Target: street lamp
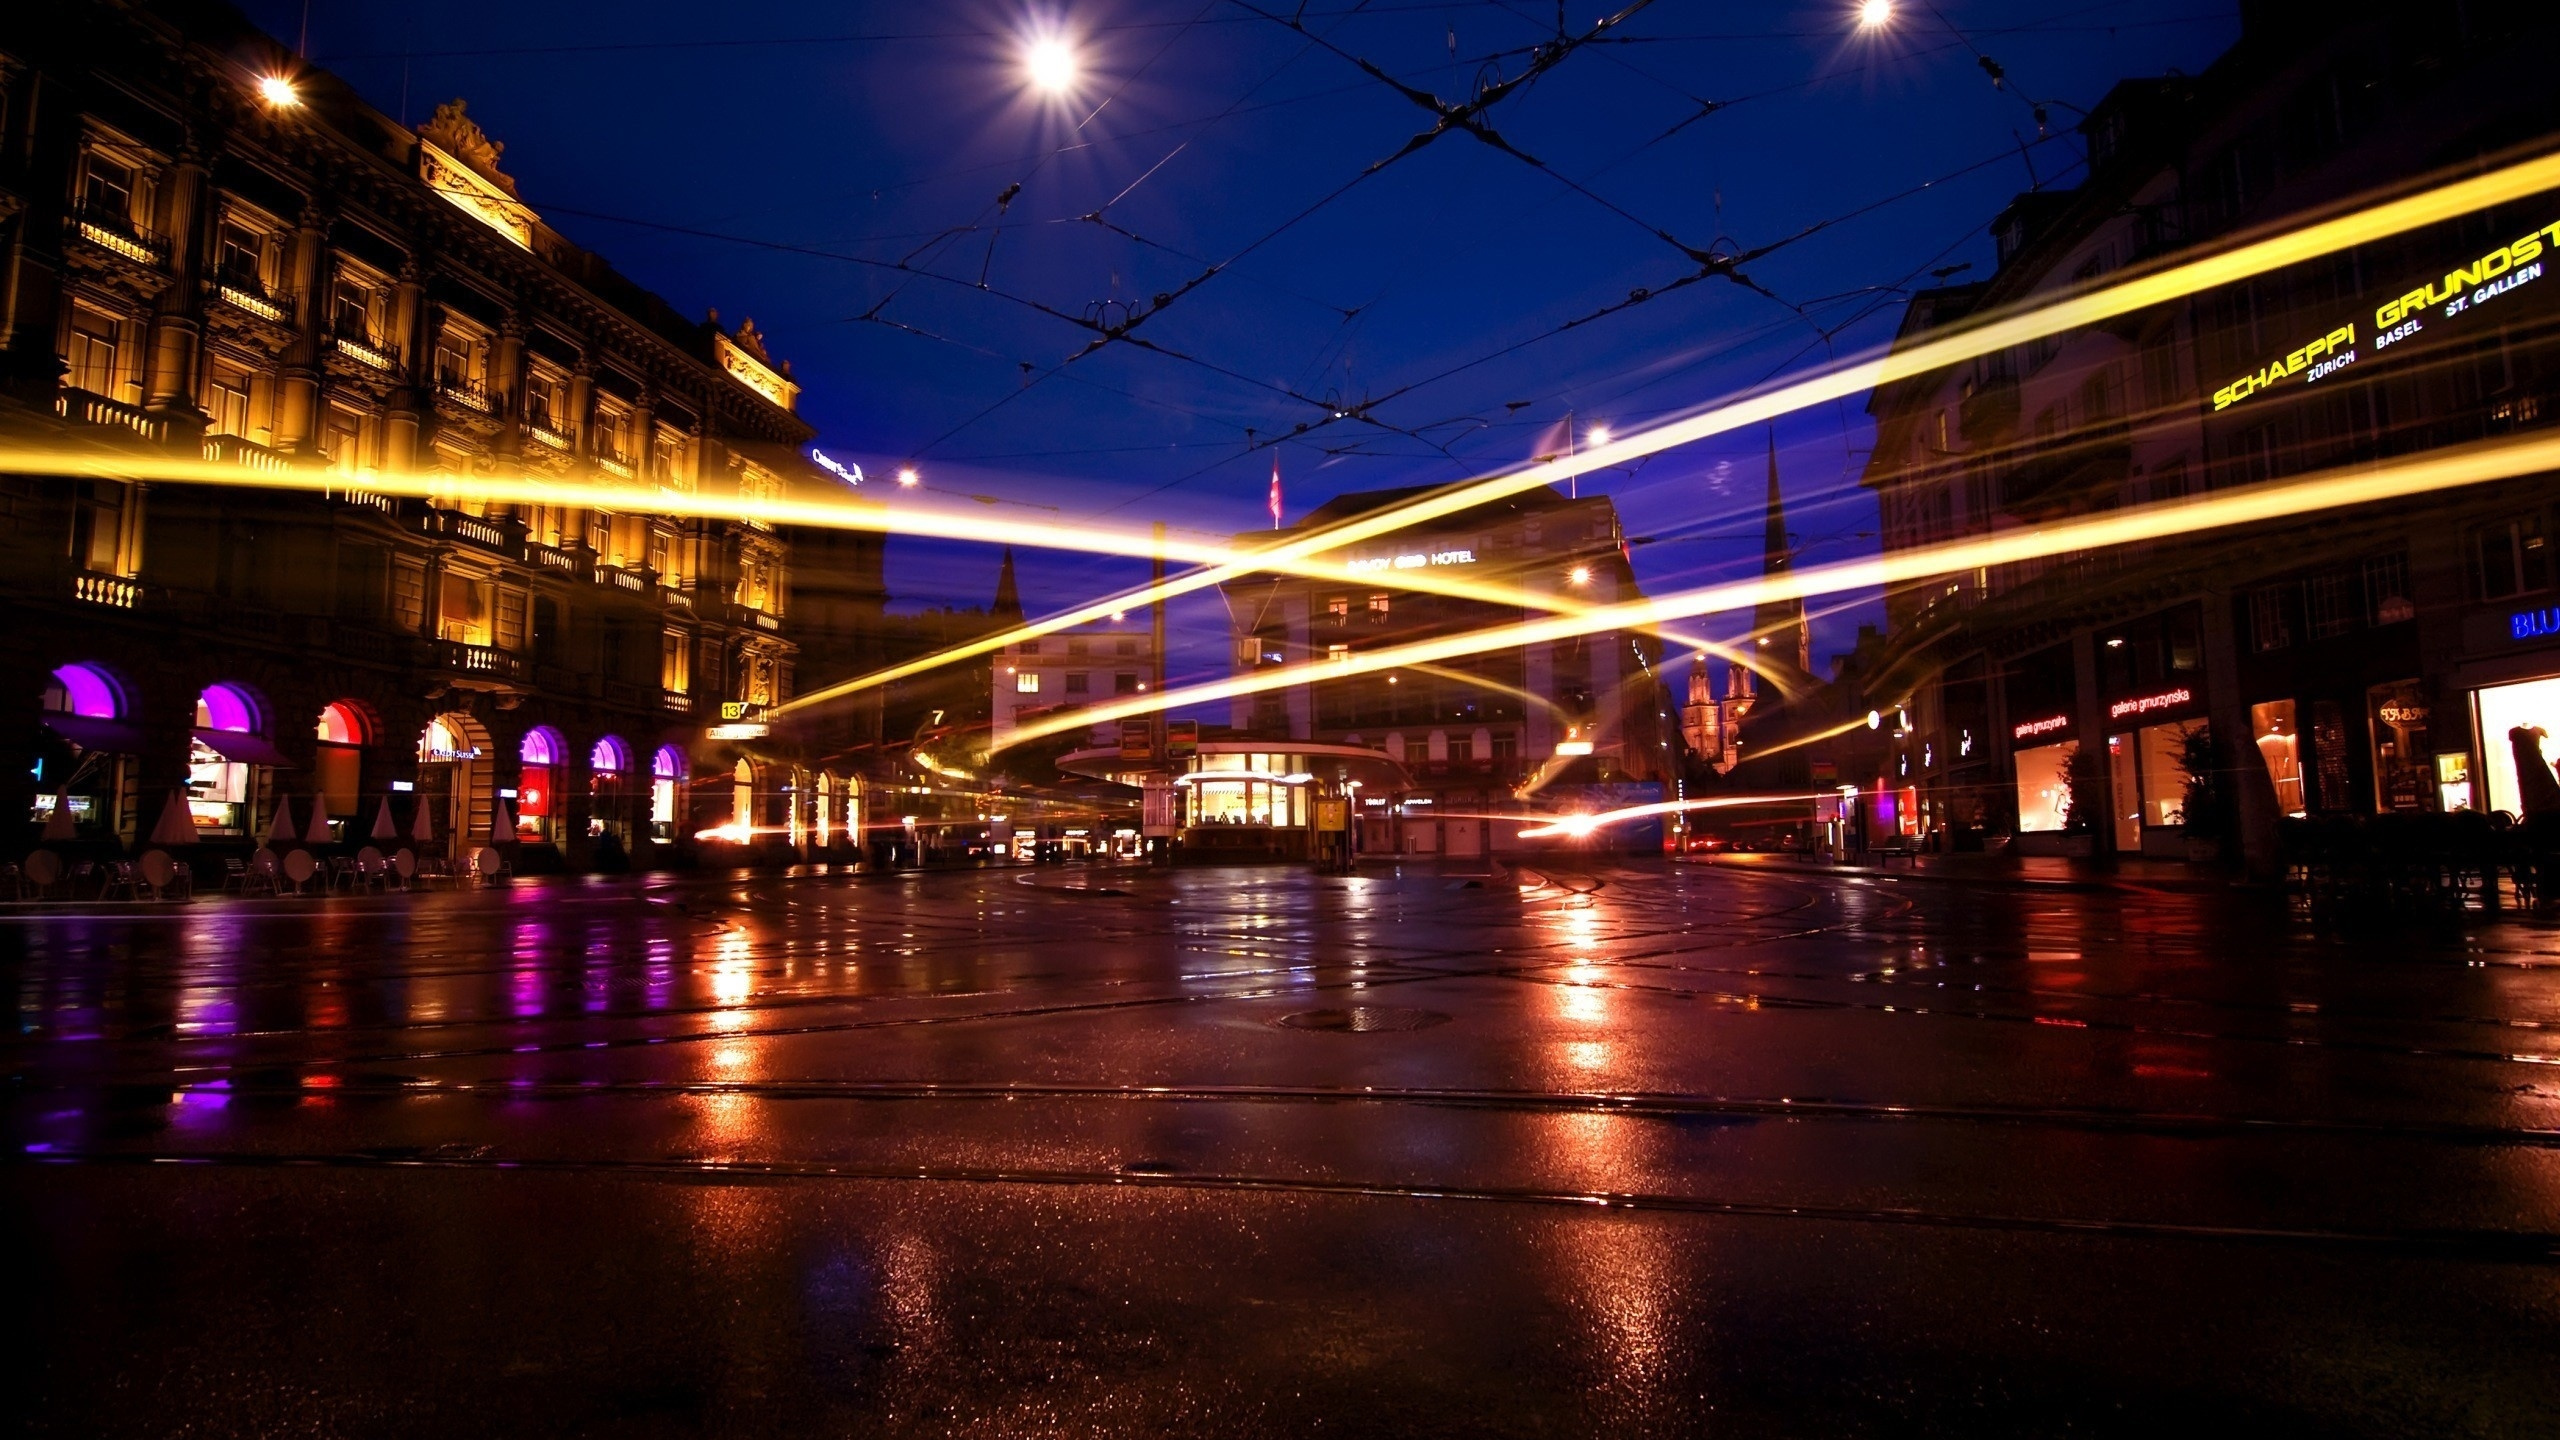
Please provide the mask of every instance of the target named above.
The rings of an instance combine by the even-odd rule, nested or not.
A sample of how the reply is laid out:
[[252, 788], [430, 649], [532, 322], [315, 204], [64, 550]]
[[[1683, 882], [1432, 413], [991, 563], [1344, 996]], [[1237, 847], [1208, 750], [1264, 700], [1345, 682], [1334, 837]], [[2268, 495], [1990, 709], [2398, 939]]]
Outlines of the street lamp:
[[1074, 50], [1062, 39], [1052, 37], [1033, 41], [1024, 52], [1025, 71], [1033, 86], [1052, 95], [1063, 95], [1072, 88], [1078, 76], [1079, 66]]
[[1893, 0], [1860, 0], [1856, 11], [1859, 28], [1869, 30], [1879, 29], [1889, 23], [1893, 17]]
[[280, 109], [298, 107], [301, 102], [298, 92], [291, 80], [279, 75], [267, 75], [258, 79], [256, 87], [261, 98], [272, 107]]
[[921, 476], [917, 469], [912, 466], [900, 467], [897, 473], [897, 483], [904, 488], [912, 488], [920, 484]]
[[1586, 435], [1587, 442], [1594, 447], [1606, 446], [1609, 442], [1612, 434], [1610, 427], [1604, 424], [1591, 427]]
[[1568, 577], [1569, 583], [1578, 586], [1588, 585], [1592, 578], [1592, 572], [1588, 566], [1576, 566], [1570, 570]]

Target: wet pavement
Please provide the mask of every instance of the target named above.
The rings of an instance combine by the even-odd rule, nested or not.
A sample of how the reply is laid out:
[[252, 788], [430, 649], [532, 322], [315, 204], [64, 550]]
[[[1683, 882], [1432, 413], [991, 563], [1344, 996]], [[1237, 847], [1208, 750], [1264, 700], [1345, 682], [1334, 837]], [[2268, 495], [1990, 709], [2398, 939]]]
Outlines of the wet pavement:
[[1633, 866], [1474, 880], [1445, 872], [1085, 869], [542, 881], [485, 893], [0, 912], [0, 959], [17, 1006], [6, 1061], [7, 1391], [25, 1433], [135, 1435], [1554, 1435], [2152, 1434], [2241, 1425], [2285, 1435], [2549, 1435], [2560, 1389], [2560, 933], [2529, 924], [2319, 933], [2265, 899], [2139, 885], [2060, 891], [1722, 867]]

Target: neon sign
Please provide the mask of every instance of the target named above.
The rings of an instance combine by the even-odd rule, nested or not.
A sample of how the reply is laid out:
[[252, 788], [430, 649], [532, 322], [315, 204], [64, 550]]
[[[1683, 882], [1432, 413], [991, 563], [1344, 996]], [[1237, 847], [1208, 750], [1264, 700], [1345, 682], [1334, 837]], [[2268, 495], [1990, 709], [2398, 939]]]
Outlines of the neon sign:
[[2065, 714], [2056, 714], [2019, 723], [2013, 726], [2013, 737], [2021, 740], [2033, 738], [2065, 730], [2072, 724], [2071, 717]]
[[2194, 697], [2190, 689], [2181, 687], [2152, 695], [2117, 701], [2110, 706], [2110, 719], [2118, 719], [2172, 709], [2192, 703]]
[[2513, 612], [2508, 616], [2512, 640], [2525, 640], [2560, 635], [2560, 607], [2540, 607], [2533, 609]]
[[1429, 566], [1462, 565], [1477, 563], [1472, 549], [1452, 549], [1444, 551], [1404, 553], [1390, 557], [1385, 556], [1350, 559], [1346, 568], [1355, 573], [1424, 568]]
[[[2451, 321], [2541, 277], [2545, 250], [2560, 246], [2560, 222], [2552, 223], [2495, 248], [2462, 267], [2445, 272], [2440, 281], [2428, 281], [2376, 307], [2371, 349], [2376, 353], [2423, 333], [2425, 312], [2436, 311], [2440, 320]], [[2306, 374], [2306, 385], [2354, 364], [2358, 356], [2355, 324], [2351, 320], [2257, 371], [2239, 377], [2214, 392], [2212, 408], [2217, 412], [2250, 398], [2297, 374]]]
[[813, 447], [809, 453], [811, 460], [822, 469], [851, 485], [858, 486], [864, 484], [866, 478], [858, 463], [848, 465]]

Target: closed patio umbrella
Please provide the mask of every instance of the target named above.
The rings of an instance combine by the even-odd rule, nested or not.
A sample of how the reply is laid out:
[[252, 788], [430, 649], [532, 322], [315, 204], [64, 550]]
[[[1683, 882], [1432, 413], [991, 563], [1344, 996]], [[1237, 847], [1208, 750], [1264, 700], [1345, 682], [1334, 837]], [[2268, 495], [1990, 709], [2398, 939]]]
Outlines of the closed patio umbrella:
[[400, 833], [392, 815], [391, 807], [387, 795], [381, 799], [370, 833], [371, 838], [378, 840], [391, 840], [399, 838]]
[[421, 844], [431, 843], [435, 837], [431, 808], [426, 797], [420, 796], [414, 803], [413, 821], [410, 832], [410, 838]]
[[46, 843], [67, 842], [76, 838], [75, 826], [69, 811], [67, 792], [57, 792], [53, 806], [41, 833], [42, 840]]
[[155, 846], [181, 846], [196, 843], [199, 837], [190, 812], [183, 798], [183, 790], [172, 789], [162, 812], [150, 833], [148, 843]]
[[266, 832], [265, 839], [269, 844], [292, 844], [297, 838], [297, 832], [290, 813], [289, 798], [279, 795], [271, 823]]
[[307, 844], [318, 845], [330, 843], [334, 837], [328, 812], [325, 795], [314, 795], [310, 820], [303, 838]]
[[491, 844], [515, 844], [518, 839], [513, 818], [509, 813], [506, 802], [502, 798], [493, 800], [493, 812], [489, 840]]

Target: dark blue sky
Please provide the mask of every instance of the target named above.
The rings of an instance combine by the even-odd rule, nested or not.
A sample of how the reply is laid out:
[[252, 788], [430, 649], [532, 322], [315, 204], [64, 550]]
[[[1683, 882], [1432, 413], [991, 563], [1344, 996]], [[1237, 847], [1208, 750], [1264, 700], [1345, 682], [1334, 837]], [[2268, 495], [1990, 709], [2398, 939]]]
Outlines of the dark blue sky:
[[[1443, 481], [1516, 463], [1566, 410], [1623, 428], [1889, 338], [1900, 292], [1942, 265], [1991, 268], [1986, 222], [2018, 190], [2077, 181], [2076, 114], [2121, 77], [2202, 68], [2238, 33], [2232, 0], [1978, 0], [1906, 5], [1882, 35], [1858, 34], [1849, 3], [1657, 4], [1492, 108], [1486, 121], [1544, 169], [1463, 134], [1447, 135], [1322, 201], [1429, 126], [1430, 116], [1348, 57], [1451, 100], [1524, 72], [1558, 23], [1553, 4], [1309, 0], [1305, 23], [1341, 55], [1230, 0], [908, 4], [450, 3], [415, 8], [311, 0], [309, 54], [409, 121], [465, 95], [536, 211], [684, 309], [754, 317], [806, 386], [802, 406], [830, 449], [886, 468], [913, 456], [936, 489], [1221, 532], [1261, 527], [1272, 455], [1247, 444], [1402, 388], [1371, 412], [1387, 427], [1327, 423], [1278, 447], [1291, 518], [1340, 491]], [[1751, 434], [1674, 452], [1599, 483], [1619, 500], [1649, 591], [1700, 583], [1755, 562], [1763, 439]], [[1808, 560], [1840, 559], [1873, 544], [1874, 507], [1853, 484], [1870, 433], [1856, 405], [1797, 415], [1778, 431], [1787, 495]], [[994, 583], [992, 552], [897, 540], [889, 576], [900, 606], [982, 602]], [[1058, 606], [1143, 576], [1128, 564], [1041, 553], [1021, 557], [1028, 602]], [[1762, 293], [1710, 278], [1556, 336], [1563, 323], [1698, 271], [1681, 249], [1747, 251], [1837, 221], [1745, 268]], [[1090, 68], [1074, 104], [1033, 95], [1019, 69], [1025, 36], [1071, 36]], [[1060, 368], [1091, 336], [1041, 309], [1112, 319], [1201, 275], [1229, 262], [1134, 333], [1179, 356], [1114, 343]], [[1179, 611], [1196, 669], [1224, 669], [1223, 616], [1213, 601]], [[289, 42], [304, 20], [298, 0], [260, 0], [250, 13]], [[1863, 606], [1820, 622], [1816, 653], [1845, 648]], [[2048, 100], [2055, 139], [2039, 144], [2029, 98]], [[1579, 32], [1599, 14], [1583, 2], [1564, 17]]]

